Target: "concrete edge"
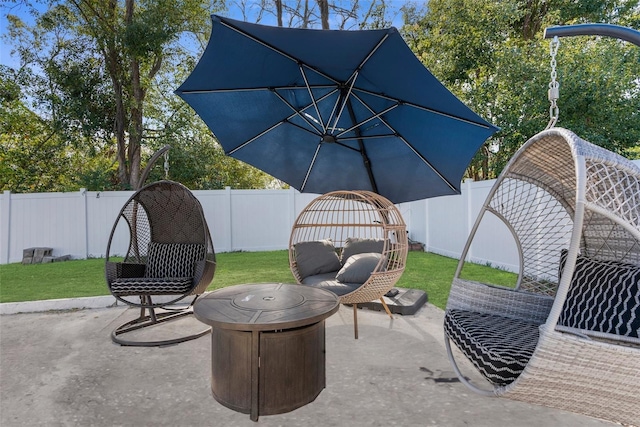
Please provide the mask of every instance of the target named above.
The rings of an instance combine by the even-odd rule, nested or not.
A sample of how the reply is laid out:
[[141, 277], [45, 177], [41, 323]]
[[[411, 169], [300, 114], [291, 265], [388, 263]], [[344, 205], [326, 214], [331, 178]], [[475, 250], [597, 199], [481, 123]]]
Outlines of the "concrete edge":
[[119, 306], [126, 306], [122, 302], [118, 302], [113, 296], [97, 296], [93, 297], [71, 298], [61, 299], [43, 300], [22, 302], [0, 303], [0, 315], [11, 314], [41, 312], [45, 311], [58, 310], [85, 309], [98, 308], [105, 308]]
[[[114, 296], [109, 295], [107, 296], [81, 297], [77, 298], [56, 299], [6, 303], [0, 303], [0, 315], [11, 314], [66, 310], [93, 309], [117, 307], [128, 307], [127, 304], [117, 300]], [[174, 307], [187, 306], [192, 303], [193, 297], [189, 295], [183, 300], [173, 304]], [[172, 301], [175, 297], [165, 296], [154, 297], [154, 302]], [[208, 294], [206, 291], [203, 295]]]

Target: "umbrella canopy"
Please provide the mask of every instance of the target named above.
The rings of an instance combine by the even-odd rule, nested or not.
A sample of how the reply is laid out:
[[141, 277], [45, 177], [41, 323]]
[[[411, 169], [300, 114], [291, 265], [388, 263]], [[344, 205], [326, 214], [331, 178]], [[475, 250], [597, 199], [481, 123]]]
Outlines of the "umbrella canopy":
[[287, 183], [302, 192], [323, 193], [335, 190], [366, 190], [376, 192], [396, 203], [443, 195], [460, 193], [460, 181], [467, 166], [482, 143], [499, 129], [481, 118], [450, 93], [417, 59], [395, 28], [359, 31], [318, 30], [272, 27], [243, 22], [213, 15], [212, 31], [208, 46], [191, 74], [176, 91], [197, 113], [209, 127], [227, 154], [254, 166]]

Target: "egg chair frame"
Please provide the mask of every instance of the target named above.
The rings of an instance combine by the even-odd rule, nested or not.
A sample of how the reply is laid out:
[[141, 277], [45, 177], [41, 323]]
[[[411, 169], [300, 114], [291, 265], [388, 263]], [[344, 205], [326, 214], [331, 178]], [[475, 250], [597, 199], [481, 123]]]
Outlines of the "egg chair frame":
[[406, 225], [399, 210], [392, 202], [376, 193], [368, 191], [334, 191], [319, 196], [307, 205], [299, 214], [292, 228], [289, 243], [289, 258], [291, 271], [298, 284], [325, 288], [337, 294], [342, 304], [353, 304], [354, 338], [358, 339], [357, 304], [380, 300], [387, 314], [394, 318], [383, 297], [397, 283], [404, 271], [409, 247]]
[[[459, 262], [446, 308], [444, 326], [448, 355], [460, 380], [476, 392], [559, 408], [623, 424], [640, 425], [640, 395], [636, 386], [640, 373], [640, 169], [631, 161], [582, 139], [566, 129], [552, 128], [535, 135], [516, 153], [496, 181], [479, 213]], [[475, 281], [463, 274], [475, 238], [486, 240], [491, 233], [480, 226], [490, 218], [504, 224], [513, 236], [518, 251], [519, 271], [515, 289]], [[475, 385], [462, 372], [456, 360], [461, 352], [488, 381], [490, 387]], [[461, 351], [453, 354], [451, 343]]]
[[[198, 332], [161, 340], [141, 340], [128, 338], [130, 332], [153, 326], [193, 314], [192, 306], [199, 295], [204, 292], [213, 279], [216, 265], [216, 258], [211, 237], [200, 202], [188, 188], [174, 181], [164, 180], [146, 185], [134, 193], [122, 208], [113, 226], [107, 245], [105, 275], [110, 292], [119, 301], [131, 306], [140, 308], [140, 316], [117, 327], [111, 334], [113, 342], [128, 346], [157, 346], [173, 344], [197, 338], [210, 332], [210, 328]], [[113, 261], [114, 257], [123, 255], [111, 252], [116, 239], [122, 239], [126, 233], [129, 244], [123, 260]], [[183, 302], [188, 297], [193, 297], [189, 303]]]

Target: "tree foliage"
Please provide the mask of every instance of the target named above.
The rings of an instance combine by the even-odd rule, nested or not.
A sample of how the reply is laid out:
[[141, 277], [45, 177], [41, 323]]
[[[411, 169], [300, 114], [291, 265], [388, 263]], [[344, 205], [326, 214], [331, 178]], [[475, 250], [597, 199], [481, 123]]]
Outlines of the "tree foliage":
[[[511, 0], [498, 2], [487, 0], [430, 0], [427, 11], [405, 8], [406, 24], [403, 28], [403, 34], [415, 53], [438, 78], [464, 102], [482, 116], [502, 129], [481, 148], [470, 166], [467, 174], [474, 179], [494, 178], [500, 172], [518, 148], [529, 138], [544, 128], [549, 120], [547, 90], [550, 79], [549, 40], [544, 40], [542, 33], [547, 26], [594, 22], [603, 22], [631, 26], [638, 24], [638, 1]], [[630, 44], [600, 37], [576, 37], [562, 39], [557, 59], [560, 88], [560, 120], [557, 125], [572, 129], [583, 138], [625, 155], [640, 142], [638, 65], [640, 61], [640, 49]]]
[[[209, 13], [235, 13], [234, 17], [264, 24], [306, 28], [364, 29], [388, 27], [397, 21], [399, 3], [384, 0], [197, 0], [51, 0], [45, 10], [33, 8], [34, 23], [29, 25], [8, 12], [8, 37], [20, 65], [0, 68], [0, 145], [0, 188], [16, 192], [119, 189], [138, 187], [141, 170], [155, 151], [170, 144], [168, 177], [195, 189], [234, 188], [262, 188], [280, 184], [266, 174], [225, 155], [201, 119], [172, 92], [190, 74], [209, 37]], [[547, 26], [592, 22], [604, 22], [640, 28], [640, 0], [433, 0], [404, 4], [402, 35], [416, 54], [441, 82], [476, 112], [502, 129], [479, 150], [467, 173], [475, 179], [495, 178], [522, 143], [545, 127], [549, 119], [549, 103], [546, 96], [550, 75], [549, 41], [541, 36]], [[640, 80], [640, 48], [608, 37], [574, 37], [562, 39], [557, 59], [560, 88], [560, 125], [573, 130], [582, 137], [624, 155], [640, 157]], [[161, 161], [151, 171], [151, 180], [166, 176]]]

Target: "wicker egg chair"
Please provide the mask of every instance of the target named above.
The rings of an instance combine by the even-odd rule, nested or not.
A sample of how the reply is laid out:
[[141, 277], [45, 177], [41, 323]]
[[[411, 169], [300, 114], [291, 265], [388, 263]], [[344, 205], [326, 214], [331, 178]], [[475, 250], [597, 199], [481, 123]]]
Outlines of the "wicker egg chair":
[[[618, 155], [584, 141], [568, 130], [554, 127], [533, 137], [516, 153], [493, 186], [479, 214], [460, 259], [446, 308], [444, 327], [449, 357], [461, 381], [477, 392], [555, 407], [623, 424], [640, 425], [640, 394], [637, 389], [640, 371], [640, 168]], [[463, 268], [474, 238], [489, 239], [494, 235], [483, 221], [497, 219], [511, 231], [519, 254], [519, 273], [515, 289], [476, 281], [465, 275]], [[487, 386], [474, 385], [461, 372], [449, 344], [454, 344], [488, 381]]]
[[[165, 340], [136, 340], [126, 339], [124, 334], [192, 314], [192, 306], [198, 296], [204, 292], [213, 279], [216, 265], [216, 259], [211, 237], [200, 203], [190, 190], [180, 183], [166, 180], [149, 184], [134, 193], [122, 208], [112, 228], [106, 252], [106, 280], [110, 291], [117, 300], [131, 306], [140, 308], [140, 316], [116, 328], [112, 333], [112, 340], [122, 345], [135, 346], [156, 346], [174, 344], [199, 337], [209, 333], [210, 329]], [[112, 261], [113, 257], [122, 256], [122, 253], [112, 253], [114, 241], [126, 235], [128, 239], [128, 247], [123, 261]], [[190, 296], [195, 296], [189, 304], [174, 305]]]
[[299, 284], [322, 287], [339, 295], [341, 303], [353, 305], [355, 338], [358, 339], [357, 304], [380, 300], [389, 316], [394, 318], [382, 297], [396, 284], [405, 269], [408, 247], [406, 226], [400, 212], [388, 199], [370, 191], [334, 191], [317, 197], [299, 214], [292, 229], [289, 244], [289, 256], [291, 272]]

